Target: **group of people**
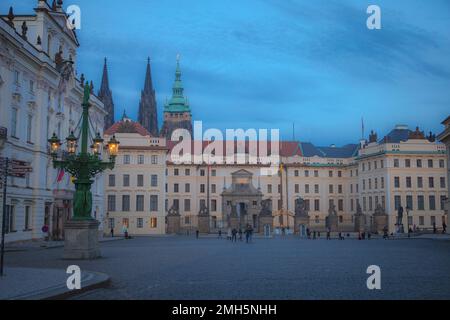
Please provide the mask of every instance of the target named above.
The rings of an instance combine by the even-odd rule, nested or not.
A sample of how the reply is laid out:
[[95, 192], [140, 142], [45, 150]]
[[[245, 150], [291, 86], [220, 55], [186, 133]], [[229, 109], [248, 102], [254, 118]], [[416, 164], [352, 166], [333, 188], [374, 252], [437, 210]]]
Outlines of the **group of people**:
[[[316, 230], [312, 231], [308, 228], [306, 230], [307, 239], [314, 239], [312, 240], [320, 239], [321, 235], [321, 232]], [[358, 240], [363, 240], [367, 239], [370, 240], [372, 235], [370, 232], [359, 232], [358, 235]], [[345, 240], [345, 236], [350, 239], [350, 233], [345, 234], [339, 231], [337, 240]], [[326, 240], [331, 240], [331, 229], [327, 227], [326, 236]]]
[[[248, 224], [245, 229], [244, 232], [240, 227], [239, 229], [233, 228], [228, 228], [227, 235], [227, 240], [229, 240], [233, 242], [242, 241], [243, 241], [243, 236], [245, 233], [246, 243], [248, 243], [252, 242], [252, 238], [254, 230], [250, 224]], [[219, 230], [219, 239], [222, 238], [222, 232], [223, 231]]]

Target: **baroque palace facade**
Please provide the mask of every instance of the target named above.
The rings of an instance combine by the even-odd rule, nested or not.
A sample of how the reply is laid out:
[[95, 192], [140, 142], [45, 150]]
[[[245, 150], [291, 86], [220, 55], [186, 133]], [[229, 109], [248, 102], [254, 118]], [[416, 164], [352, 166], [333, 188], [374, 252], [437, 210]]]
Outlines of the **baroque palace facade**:
[[[130, 234], [136, 235], [174, 233], [184, 234], [193, 232], [212, 233], [231, 228], [244, 228], [249, 224], [258, 232], [267, 234], [284, 232], [304, 235], [307, 228], [318, 231], [351, 232], [367, 231], [381, 232], [387, 227], [390, 233], [410, 229], [422, 230], [441, 229], [446, 219], [445, 209], [448, 187], [446, 149], [431, 133], [427, 136], [418, 128], [412, 130], [400, 124], [380, 139], [373, 131], [367, 139], [341, 147], [319, 147], [309, 143], [294, 141], [281, 141], [279, 148], [281, 167], [268, 175], [264, 173], [267, 166], [259, 162], [253, 164], [248, 161], [248, 146], [243, 150], [248, 163], [206, 164], [177, 163], [172, 157], [172, 152], [180, 142], [171, 141], [171, 133], [179, 127], [192, 134], [191, 109], [184, 95], [179, 59], [177, 62], [172, 98], [165, 104], [162, 129], [158, 132], [156, 117], [155, 92], [152, 85], [149, 62], [139, 112], [139, 120], [153, 113], [151, 119], [138, 123], [125, 116], [105, 132], [105, 140], [114, 135], [122, 142], [116, 167], [105, 180], [105, 201], [108, 232], [121, 233], [125, 225]], [[194, 141], [206, 149], [210, 143]]]
[[[15, 15], [12, 7], [7, 15], [0, 16], [0, 126], [8, 132], [2, 139], [6, 140], [0, 148], [0, 156], [29, 163], [33, 171], [27, 174], [25, 179], [8, 177], [6, 221], [6, 242], [36, 239], [48, 236], [54, 240], [62, 239], [64, 235], [64, 224], [72, 215], [74, 186], [69, 175], [53, 169], [51, 158], [48, 154], [48, 140], [54, 132], [63, 140], [75, 129], [82, 114], [83, 76], [77, 77], [75, 71], [77, 64], [77, 50], [79, 43], [75, 32], [69, 29], [66, 24], [67, 17], [62, 8], [62, 0], [54, 1], [52, 5], [43, 0], [39, 0], [33, 14]], [[106, 113], [102, 102], [93, 94], [90, 99], [91, 105], [91, 120], [102, 135]], [[104, 198], [102, 177], [98, 176], [93, 187], [93, 216], [102, 220]], [[44, 225], [49, 227], [49, 233], [41, 232]], [[4, 202], [1, 193], [0, 203]]]

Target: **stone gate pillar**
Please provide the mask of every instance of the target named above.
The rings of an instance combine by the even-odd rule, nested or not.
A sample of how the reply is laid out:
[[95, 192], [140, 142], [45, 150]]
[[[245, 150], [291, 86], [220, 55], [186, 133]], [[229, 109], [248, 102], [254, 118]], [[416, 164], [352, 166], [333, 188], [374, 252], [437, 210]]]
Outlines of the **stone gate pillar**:
[[210, 231], [210, 215], [205, 205], [202, 205], [198, 215], [198, 231], [203, 234], [208, 234]]
[[388, 228], [388, 216], [385, 212], [385, 211], [380, 204], [378, 204], [374, 214], [373, 217], [373, 221], [372, 232], [379, 233], [383, 233], [383, 229]]
[[365, 216], [362, 211], [360, 204], [358, 202], [357, 207], [357, 211], [355, 215], [354, 216], [354, 223], [355, 229], [354, 227], [355, 232], [364, 232], [365, 230], [365, 226], [366, 222], [365, 220]]
[[181, 217], [178, 210], [174, 207], [172, 205], [172, 207], [169, 211], [167, 217], [167, 234], [179, 234], [180, 232], [180, 221]]

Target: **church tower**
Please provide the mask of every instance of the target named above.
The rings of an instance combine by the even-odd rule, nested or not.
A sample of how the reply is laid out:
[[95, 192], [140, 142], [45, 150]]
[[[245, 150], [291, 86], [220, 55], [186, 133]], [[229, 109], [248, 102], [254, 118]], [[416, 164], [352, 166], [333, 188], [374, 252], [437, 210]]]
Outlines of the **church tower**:
[[146, 72], [144, 88], [141, 92], [141, 98], [139, 106], [138, 121], [142, 126], [150, 132], [152, 136], [158, 136], [158, 130], [157, 109], [155, 93], [152, 82], [150, 62], [150, 57], [148, 60]]
[[173, 85], [172, 94], [172, 98], [165, 104], [164, 109], [164, 122], [163, 126], [161, 130], [161, 136], [165, 137], [170, 141], [172, 133], [175, 129], [181, 128], [186, 129], [190, 132], [191, 136], [193, 131], [192, 126], [192, 119], [190, 107], [186, 97], [184, 97], [184, 88], [181, 79], [181, 73], [179, 57], [178, 55], [175, 77], [175, 81]]
[[107, 65], [107, 60], [105, 57], [101, 86], [98, 95], [99, 99], [103, 102], [105, 110], [108, 113], [105, 117], [105, 122], [104, 129], [106, 130], [111, 127], [114, 123], [114, 105], [112, 96], [112, 92], [109, 87], [109, 83]]

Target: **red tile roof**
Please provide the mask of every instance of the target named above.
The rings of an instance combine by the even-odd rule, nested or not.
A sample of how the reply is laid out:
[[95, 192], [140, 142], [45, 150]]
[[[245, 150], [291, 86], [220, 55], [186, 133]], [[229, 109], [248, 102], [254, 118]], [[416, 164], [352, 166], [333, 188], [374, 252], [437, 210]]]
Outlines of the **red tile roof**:
[[142, 136], [151, 136], [147, 129], [146, 129], [140, 124], [131, 120], [127, 119], [114, 123], [110, 128], [106, 130], [104, 134], [109, 136], [113, 135], [117, 133], [136, 133], [141, 135]]
[[[302, 152], [298, 142], [292, 141], [280, 141], [280, 156], [286, 156], [284, 157], [293, 156], [302, 156]], [[170, 151], [180, 142], [175, 142], [170, 140], [167, 141], [167, 146]], [[202, 141], [202, 151], [204, 151], [207, 146], [213, 142], [209, 141]], [[250, 144], [248, 140], [245, 143], [245, 153], [249, 153]], [[226, 155], [226, 150], [228, 141], [223, 141], [223, 155]], [[269, 156], [271, 153], [271, 143], [269, 140], [267, 143], [267, 152]], [[191, 151], [194, 152], [194, 140], [191, 143]], [[237, 153], [237, 141], [234, 141], [234, 149]], [[258, 155], [259, 153], [259, 144], [256, 140]]]

